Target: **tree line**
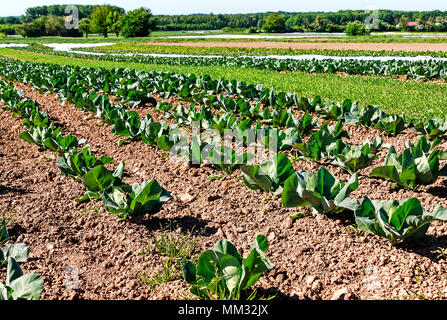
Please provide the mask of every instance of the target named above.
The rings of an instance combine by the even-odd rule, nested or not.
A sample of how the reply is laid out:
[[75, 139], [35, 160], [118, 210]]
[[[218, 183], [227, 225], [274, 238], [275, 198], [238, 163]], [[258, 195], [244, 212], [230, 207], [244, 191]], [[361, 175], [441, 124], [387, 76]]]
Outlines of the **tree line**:
[[[226, 28], [229, 30], [233, 29], [262, 30], [268, 19], [273, 13], [280, 17], [284, 26], [279, 32], [344, 32], [348, 23], [358, 21], [363, 22], [374, 12], [362, 10], [342, 10], [337, 12], [312, 12], [298, 13], [288, 12], [241, 14], [201, 14], [179, 15], [157, 15], [157, 29], [166, 31], [177, 30], [218, 30]], [[418, 22], [418, 31], [447, 31], [447, 13], [439, 10], [427, 11], [407, 11], [379, 10], [378, 14], [377, 31], [412, 30], [402, 23], [411, 21]]]
[[[27, 9], [24, 15], [20, 17], [0, 17], [0, 35], [19, 34], [25, 37], [50, 36], [87, 36], [91, 33], [98, 33], [107, 37], [108, 33], [112, 33], [126, 37], [147, 36], [153, 30], [171, 31], [178, 30], [212, 30], [260, 32], [350, 32], [353, 27], [357, 30], [364, 28], [359, 24], [364, 22], [374, 13], [362, 10], [343, 10], [336, 12], [307, 12], [303, 13], [289, 12], [241, 14], [215, 14], [161, 15], [153, 16], [149, 9], [142, 8], [126, 13], [124, 9], [116, 6], [106, 5], [77, 5], [79, 20], [78, 28], [65, 28], [66, 5], [35, 6]], [[447, 13], [439, 10], [427, 11], [410, 11], [378, 10], [378, 21], [374, 20], [376, 31], [397, 31], [401, 30], [430, 31], [447, 31]], [[418, 24], [407, 24], [411, 21]]]
[[124, 9], [115, 6], [107, 5], [99, 6], [76, 6], [79, 14], [79, 20], [70, 19], [66, 11], [67, 6], [46, 6], [31, 8], [27, 9], [23, 21], [30, 21], [18, 25], [14, 28], [16, 33], [25, 37], [54, 36], [87, 36], [92, 33], [96, 33], [108, 37], [108, 33], [113, 33], [118, 37], [120, 34], [125, 37], [144, 37], [149, 35], [151, 31], [155, 29], [156, 24], [149, 9], [143, 7], [126, 13]]

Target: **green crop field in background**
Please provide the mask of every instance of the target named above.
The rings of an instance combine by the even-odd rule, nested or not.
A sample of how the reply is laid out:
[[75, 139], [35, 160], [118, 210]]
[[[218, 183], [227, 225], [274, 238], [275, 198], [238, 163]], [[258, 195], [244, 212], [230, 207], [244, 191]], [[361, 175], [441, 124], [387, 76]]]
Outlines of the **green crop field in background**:
[[359, 102], [360, 106], [367, 104], [372, 104], [380, 106], [387, 112], [398, 113], [404, 112], [412, 118], [421, 118], [428, 119], [434, 117], [444, 117], [447, 106], [446, 84], [428, 83], [409, 80], [400, 80], [376, 77], [347, 76], [333, 75], [311, 75], [301, 72], [285, 72], [281, 73], [274, 71], [254, 69], [246, 69], [231, 67], [209, 66], [204, 67], [198, 66], [174, 66], [121, 62], [113, 62], [88, 59], [80, 59], [42, 54], [31, 53], [13, 49], [0, 49], [0, 56], [29, 61], [84, 66], [82, 67], [130, 68], [147, 71], [151, 70], [168, 71], [186, 74], [191, 73], [203, 75], [207, 74], [214, 78], [234, 79], [256, 84], [260, 83], [269, 87], [273, 86], [278, 90], [287, 92], [292, 91], [297, 92], [300, 96], [312, 97], [319, 95], [324, 99], [340, 101], [347, 99]]

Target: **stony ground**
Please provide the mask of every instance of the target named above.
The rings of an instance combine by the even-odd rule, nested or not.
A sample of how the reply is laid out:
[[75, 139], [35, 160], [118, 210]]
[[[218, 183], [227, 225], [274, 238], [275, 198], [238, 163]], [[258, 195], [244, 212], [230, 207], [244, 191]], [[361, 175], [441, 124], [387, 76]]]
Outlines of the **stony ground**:
[[[363, 233], [352, 227], [353, 217], [347, 213], [334, 216], [314, 215], [307, 209], [286, 209], [282, 207], [280, 199], [248, 189], [239, 178], [240, 172], [235, 172], [232, 176], [210, 181], [209, 177], [223, 174], [207, 166], [196, 168], [184, 164], [171, 162], [164, 152], [152, 148], [140, 141], [118, 147], [117, 142], [120, 138], [112, 134], [109, 126], [99, 126], [100, 121], [76, 109], [70, 104], [60, 106], [55, 95], [42, 95], [17, 82], [17, 88], [25, 89], [29, 98], [36, 100], [65, 133], [86, 139], [95, 154], [114, 157], [114, 166], [120, 161], [126, 161], [126, 183], [155, 179], [172, 194], [173, 199], [163, 206], [160, 212], [121, 223], [103, 208], [101, 203], [79, 204], [74, 200], [85, 192], [82, 184], [62, 175], [55, 162], [54, 154], [42, 151], [18, 137], [23, 129], [20, 120], [11, 118], [11, 113], [0, 108], [0, 210], [10, 218], [11, 242], [24, 242], [30, 246], [30, 259], [21, 265], [25, 272], [36, 272], [43, 276], [45, 283], [42, 299], [180, 299], [191, 298], [188, 285], [182, 280], [178, 266], [172, 266], [168, 282], [154, 280], [169, 259], [157, 249], [156, 243], [162, 239], [174, 239], [177, 244], [188, 243], [187, 257], [192, 258], [221, 239], [228, 239], [247, 256], [255, 235], [262, 234], [268, 238], [270, 246], [268, 256], [277, 267], [263, 276], [257, 284], [258, 291], [265, 296], [274, 295], [279, 299], [444, 299], [447, 294], [447, 262], [439, 249], [447, 248], [447, 225], [437, 222], [432, 224], [425, 239], [413, 245], [400, 245], [391, 247], [385, 239]], [[368, 178], [370, 168], [360, 171], [359, 188], [352, 196], [386, 200], [417, 197], [426, 209], [432, 210], [437, 203], [446, 206], [445, 178], [441, 178], [433, 185], [416, 192], [394, 189], [390, 183]], [[362, 127], [347, 126], [352, 142], [361, 144], [366, 138], [373, 139], [380, 132]], [[392, 143], [401, 151], [404, 141], [418, 138], [412, 130], [395, 138], [385, 138], [385, 143]], [[315, 172], [322, 164], [300, 161], [294, 163], [295, 169]], [[339, 168], [327, 167], [335, 174], [346, 181], [350, 177]], [[306, 214], [303, 218], [292, 220], [289, 216], [300, 211]], [[382, 151], [373, 165], [381, 164], [386, 151]]]

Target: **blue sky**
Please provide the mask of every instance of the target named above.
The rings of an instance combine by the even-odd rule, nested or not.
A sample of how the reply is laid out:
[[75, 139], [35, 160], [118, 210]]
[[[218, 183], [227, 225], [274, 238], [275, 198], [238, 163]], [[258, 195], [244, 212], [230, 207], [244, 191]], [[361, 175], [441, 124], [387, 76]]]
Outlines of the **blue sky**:
[[0, 10], [0, 16], [18, 15], [22, 15], [28, 7], [43, 5], [60, 4], [102, 4], [106, 3], [120, 6], [127, 10], [134, 9], [143, 6], [151, 9], [154, 14], [178, 14], [201, 13], [245, 13], [275, 11], [305, 12], [312, 11], [335, 11], [343, 9], [366, 9], [371, 8], [405, 10], [432, 10], [437, 9], [443, 11], [447, 11], [447, 1], [443, 0], [422, 1], [406, 0], [395, 0], [391, 1], [387, 0], [344, 0], [340, 1], [328, 0], [316, 0], [312, 1], [302, 0], [248, 0], [250, 1], [232, 0], [215, 1], [209, 0], [163, 0], [159, 1], [147, 0], [128, 0], [124, 1], [106, 0], [71, 0], [67, 1], [61, 0], [15, 0], [9, 4], [2, 3]]

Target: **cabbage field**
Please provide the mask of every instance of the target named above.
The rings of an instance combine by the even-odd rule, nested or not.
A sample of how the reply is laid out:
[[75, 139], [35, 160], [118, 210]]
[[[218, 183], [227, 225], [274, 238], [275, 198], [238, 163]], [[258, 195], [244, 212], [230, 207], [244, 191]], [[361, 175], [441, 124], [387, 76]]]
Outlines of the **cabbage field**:
[[[3, 242], [0, 257], [5, 271], [0, 282], [0, 300], [30, 299], [254, 300], [445, 299], [447, 295], [447, 194], [447, 121], [444, 102], [440, 100], [435, 111], [419, 106], [398, 113], [389, 110], [410, 97], [404, 94], [391, 105], [381, 106], [347, 98], [339, 101], [317, 94], [311, 96], [232, 78], [231, 72], [224, 78], [201, 73], [152, 70], [125, 67], [129, 64], [227, 68], [241, 68], [247, 73], [265, 70], [286, 73], [300, 72], [311, 78], [320, 73], [329, 77], [370, 77], [375, 81], [416, 82], [421, 85], [445, 87], [447, 64], [443, 58], [418, 59], [306, 59], [242, 56], [152, 56], [130, 53], [96, 55], [54, 50], [39, 44], [0, 52], [0, 235]], [[28, 59], [13, 58], [13, 51]], [[84, 60], [96, 65], [82, 66]]]

